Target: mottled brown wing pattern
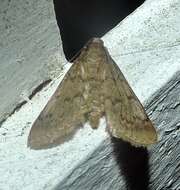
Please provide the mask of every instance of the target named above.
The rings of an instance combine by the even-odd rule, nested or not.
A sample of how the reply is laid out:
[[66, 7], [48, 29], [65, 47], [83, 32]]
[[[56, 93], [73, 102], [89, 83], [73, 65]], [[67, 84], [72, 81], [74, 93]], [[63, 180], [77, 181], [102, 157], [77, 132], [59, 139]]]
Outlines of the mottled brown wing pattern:
[[59, 144], [70, 138], [76, 131], [80, 127], [88, 120], [92, 128], [96, 129], [99, 124], [99, 119], [105, 114], [109, 131], [112, 136], [123, 139], [137, 146], [144, 146], [155, 143], [157, 140], [157, 135], [154, 127], [146, 114], [144, 109], [140, 102], [132, 90], [119, 68], [110, 56], [108, 52], [103, 45], [103, 42], [99, 39], [95, 38], [90, 41], [82, 50], [65, 76], [63, 81], [61, 82], [56, 91], [38, 118], [33, 125], [28, 138], [28, 146], [34, 149], [48, 148]]
[[107, 66], [108, 73], [106, 81], [108, 81], [106, 89], [113, 89], [111, 95], [106, 97], [105, 104], [105, 108], [107, 123], [110, 132], [114, 137], [121, 138], [126, 141], [127, 141], [136, 146], [146, 146], [155, 143], [157, 140], [157, 135], [156, 131], [146, 113], [142, 105], [132, 90], [119, 68], [109, 55], [108, 57]]
[[59, 85], [56, 91], [35, 122], [32, 127], [28, 139], [28, 146], [34, 149], [50, 148], [51, 147], [59, 144], [63, 142], [72, 136], [78, 128], [84, 124], [85, 120], [81, 107], [83, 107], [83, 99], [81, 98], [82, 94], [82, 86], [81, 73], [79, 73], [80, 69], [78, 68], [81, 64], [77, 63], [72, 65], [72, 66], [61, 83]]

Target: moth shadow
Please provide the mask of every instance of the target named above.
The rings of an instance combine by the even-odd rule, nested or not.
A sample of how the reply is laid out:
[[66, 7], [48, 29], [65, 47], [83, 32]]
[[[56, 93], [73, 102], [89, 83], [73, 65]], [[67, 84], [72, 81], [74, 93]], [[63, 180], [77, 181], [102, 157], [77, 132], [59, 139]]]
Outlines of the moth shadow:
[[121, 21], [143, 3], [146, 0], [112, 0], [108, 1], [104, 0], [75, 0], [77, 1], [71, 0], [53, 0], [56, 19], [60, 32], [63, 45], [63, 49], [66, 57], [69, 61], [92, 37], [101, 37], [113, 28]]
[[120, 139], [114, 138], [116, 137], [111, 137], [111, 141], [113, 146], [114, 155], [117, 163], [119, 167], [120, 172], [123, 176], [125, 180], [126, 184], [128, 190], [149, 190], [148, 185], [149, 187], [149, 155], [147, 149], [142, 147], [135, 147], [131, 145], [131, 144]]

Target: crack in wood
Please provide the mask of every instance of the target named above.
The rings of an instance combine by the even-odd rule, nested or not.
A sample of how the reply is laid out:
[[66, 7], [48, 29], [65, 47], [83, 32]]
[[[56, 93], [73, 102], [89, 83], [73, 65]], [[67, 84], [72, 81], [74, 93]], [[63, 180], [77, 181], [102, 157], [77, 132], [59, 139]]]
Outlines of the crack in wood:
[[[46, 80], [41, 83], [36, 87], [33, 89], [31, 93], [28, 97], [30, 100], [39, 92], [45, 87], [53, 80], [51, 79], [47, 79], [49, 80]], [[17, 104], [15, 108], [0, 121], [0, 128], [4, 122], [16, 112], [20, 110], [21, 109], [23, 105], [25, 105], [28, 101], [25, 100]]]

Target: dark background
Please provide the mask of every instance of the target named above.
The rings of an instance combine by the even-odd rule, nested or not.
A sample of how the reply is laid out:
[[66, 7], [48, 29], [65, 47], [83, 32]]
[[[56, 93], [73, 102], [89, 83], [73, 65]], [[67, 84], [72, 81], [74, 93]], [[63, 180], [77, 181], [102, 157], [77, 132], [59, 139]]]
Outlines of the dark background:
[[57, 22], [59, 27], [63, 44], [63, 47], [66, 58], [69, 60], [77, 53], [90, 38], [95, 37], [101, 37], [111, 29], [114, 27], [122, 20], [132, 12], [146, 0], [87, 0], [54, 0], [54, 5]]

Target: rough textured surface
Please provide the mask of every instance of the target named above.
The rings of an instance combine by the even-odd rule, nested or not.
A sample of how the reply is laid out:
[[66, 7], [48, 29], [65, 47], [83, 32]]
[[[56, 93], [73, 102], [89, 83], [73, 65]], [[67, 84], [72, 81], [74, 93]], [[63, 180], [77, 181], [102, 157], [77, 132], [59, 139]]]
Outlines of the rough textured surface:
[[180, 129], [180, 115], [179, 117], [180, 109], [180, 72], [177, 72], [170, 82], [165, 85], [153, 98], [147, 107], [148, 111], [149, 109], [149, 114], [154, 122], [157, 127], [158, 125], [159, 138], [160, 142], [150, 151], [151, 155], [150, 159], [151, 169], [151, 176], [152, 174], [151, 185], [152, 189], [160, 190], [164, 189], [179, 190], [180, 188]]
[[0, 104], [1, 102], [0, 111], [0, 122], [9, 115], [15, 107], [29, 95], [35, 87], [45, 80], [51, 78], [54, 71], [56, 77], [59, 73], [61, 66], [65, 61], [60, 44], [61, 43], [55, 18], [52, 1], [48, 1], [42, 0], [38, 1], [34, 0], [30, 1], [26, 0], [14, 1], [1, 0], [0, 11], [0, 82]]
[[[179, 41], [180, 32], [179, 28], [180, 10], [180, 0], [158, 0], [148, 0], [145, 4], [104, 37], [105, 43], [116, 62], [118, 64], [134, 90], [142, 102], [147, 101], [147, 107], [152, 118], [155, 122], [156, 126], [160, 133], [160, 142], [150, 149], [150, 159], [151, 183], [152, 189], [164, 190], [168, 189], [175, 190], [179, 190], [179, 145], [179, 126], [178, 122], [179, 116], [179, 80], [178, 73], [174, 79], [173, 75], [180, 70], [180, 50]], [[70, 141], [58, 147], [49, 150], [35, 151], [29, 150], [26, 145], [28, 133], [32, 124], [51, 96], [62, 78], [51, 83], [29, 101], [3, 123], [0, 129], [0, 189], [5, 190], [30, 190], [34, 189], [38, 190], [67, 189], [73, 190], [82, 189], [124, 189], [124, 181], [119, 174], [119, 168], [112, 153], [112, 148], [110, 145], [110, 140], [104, 130], [105, 122], [101, 120], [100, 127], [97, 131], [92, 131], [88, 125]], [[4, 95], [1, 97], [0, 102], [3, 106], [4, 101], [9, 101], [13, 93], [16, 94], [16, 89], [10, 93], [5, 93], [8, 99], [4, 99]], [[171, 82], [158, 92], [157, 98], [152, 98], [152, 94], [164, 86], [170, 80]], [[4, 53], [1, 56], [5, 54], [7, 58], [15, 55], [8, 48], [9, 56]], [[5, 77], [8, 72], [4, 70]], [[34, 53], [34, 48], [30, 50]], [[26, 69], [27, 77], [29, 73]], [[3, 48], [0, 52], [5, 51]], [[140, 171], [139, 167], [136, 171]]]

